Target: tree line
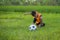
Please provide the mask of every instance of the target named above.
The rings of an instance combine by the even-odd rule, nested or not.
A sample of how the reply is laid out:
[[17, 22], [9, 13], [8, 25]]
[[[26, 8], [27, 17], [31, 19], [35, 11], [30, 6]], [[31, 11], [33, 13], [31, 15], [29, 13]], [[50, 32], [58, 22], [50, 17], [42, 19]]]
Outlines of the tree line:
[[47, 5], [52, 6], [60, 6], [60, 0], [0, 0], [0, 5], [39, 5], [43, 6], [44, 5], [49, 6]]

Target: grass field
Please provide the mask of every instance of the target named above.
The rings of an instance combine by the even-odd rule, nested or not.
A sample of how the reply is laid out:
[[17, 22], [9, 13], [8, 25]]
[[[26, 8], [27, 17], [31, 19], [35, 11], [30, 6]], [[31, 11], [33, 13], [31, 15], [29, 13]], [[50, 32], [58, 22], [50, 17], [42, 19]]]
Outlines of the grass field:
[[32, 23], [33, 19], [31, 15], [24, 15], [24, 12], [0, 12], [0, 40], [60, 40], [60, 14], [58, 13], [45, 13], [41, 14], [43, 15], [43, 21], [45, 22], [46, 26], [41, 28], [37, 28], [37, 30], [33, 31], [29, 31], [29, 29], [28, 28], [31, 23]]
[[12, 12], [31, 12], [32, 10], [36, 10], [42, 13], [60, 13], [60, 6], [0, 6], [0, 11], [2, 11], [9, 12], [7, 11]]

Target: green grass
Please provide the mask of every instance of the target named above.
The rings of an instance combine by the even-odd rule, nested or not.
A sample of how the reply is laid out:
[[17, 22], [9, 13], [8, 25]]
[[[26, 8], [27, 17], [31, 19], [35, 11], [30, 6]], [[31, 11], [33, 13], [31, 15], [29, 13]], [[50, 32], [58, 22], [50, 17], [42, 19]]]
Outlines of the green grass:
[[0, 40], [60, 40], [60, 14], [59, 13], [55, 14], [56, 13], [51, 13], [47, 14], [49, 13], [45, 13], [41, 14], [43, 15], [43, 21], [45, 22], [46, 26], [41, 28], [37, 28], [37, 30], [33, 31], [29, 31], [28, 26], [29, 28], [29, 26], [32, 22], [33, 21], [33, 17], [30, 15], [24, 15], [24, 13], [20, 12], [1, 12], [0, 15]]
[[12, 12], [29, 12], [33, 10], [36, 10], [42, 13], [60, 13], [60, 6], [0, 6], [0, 11], [2, 11], [9, 12], [7, 11]]

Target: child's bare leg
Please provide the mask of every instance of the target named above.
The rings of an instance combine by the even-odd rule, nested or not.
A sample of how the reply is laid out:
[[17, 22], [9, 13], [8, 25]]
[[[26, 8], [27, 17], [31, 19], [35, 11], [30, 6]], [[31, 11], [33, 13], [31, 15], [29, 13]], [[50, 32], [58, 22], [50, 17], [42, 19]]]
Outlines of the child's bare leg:
[[41, 24], [37, 25], [38, 28], [42, 27], [41, 26]]

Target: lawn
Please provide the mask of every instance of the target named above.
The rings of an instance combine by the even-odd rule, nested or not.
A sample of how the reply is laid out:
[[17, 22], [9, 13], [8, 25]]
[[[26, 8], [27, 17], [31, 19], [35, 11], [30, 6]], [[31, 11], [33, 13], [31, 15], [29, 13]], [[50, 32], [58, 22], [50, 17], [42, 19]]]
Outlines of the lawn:
[[33, 20], [33, 17], [30, 15], [24, 15], [24, 12], [0, 12], [0, 40], [60, 40], [60, 14], [58, 13], [42, 13], [43, 17], [43, 21], [45, 22], [46, 26], [41, 28], [37, 28], [37, 30], [33, 31], [29, 31], [29, 25], [31, 25]]

